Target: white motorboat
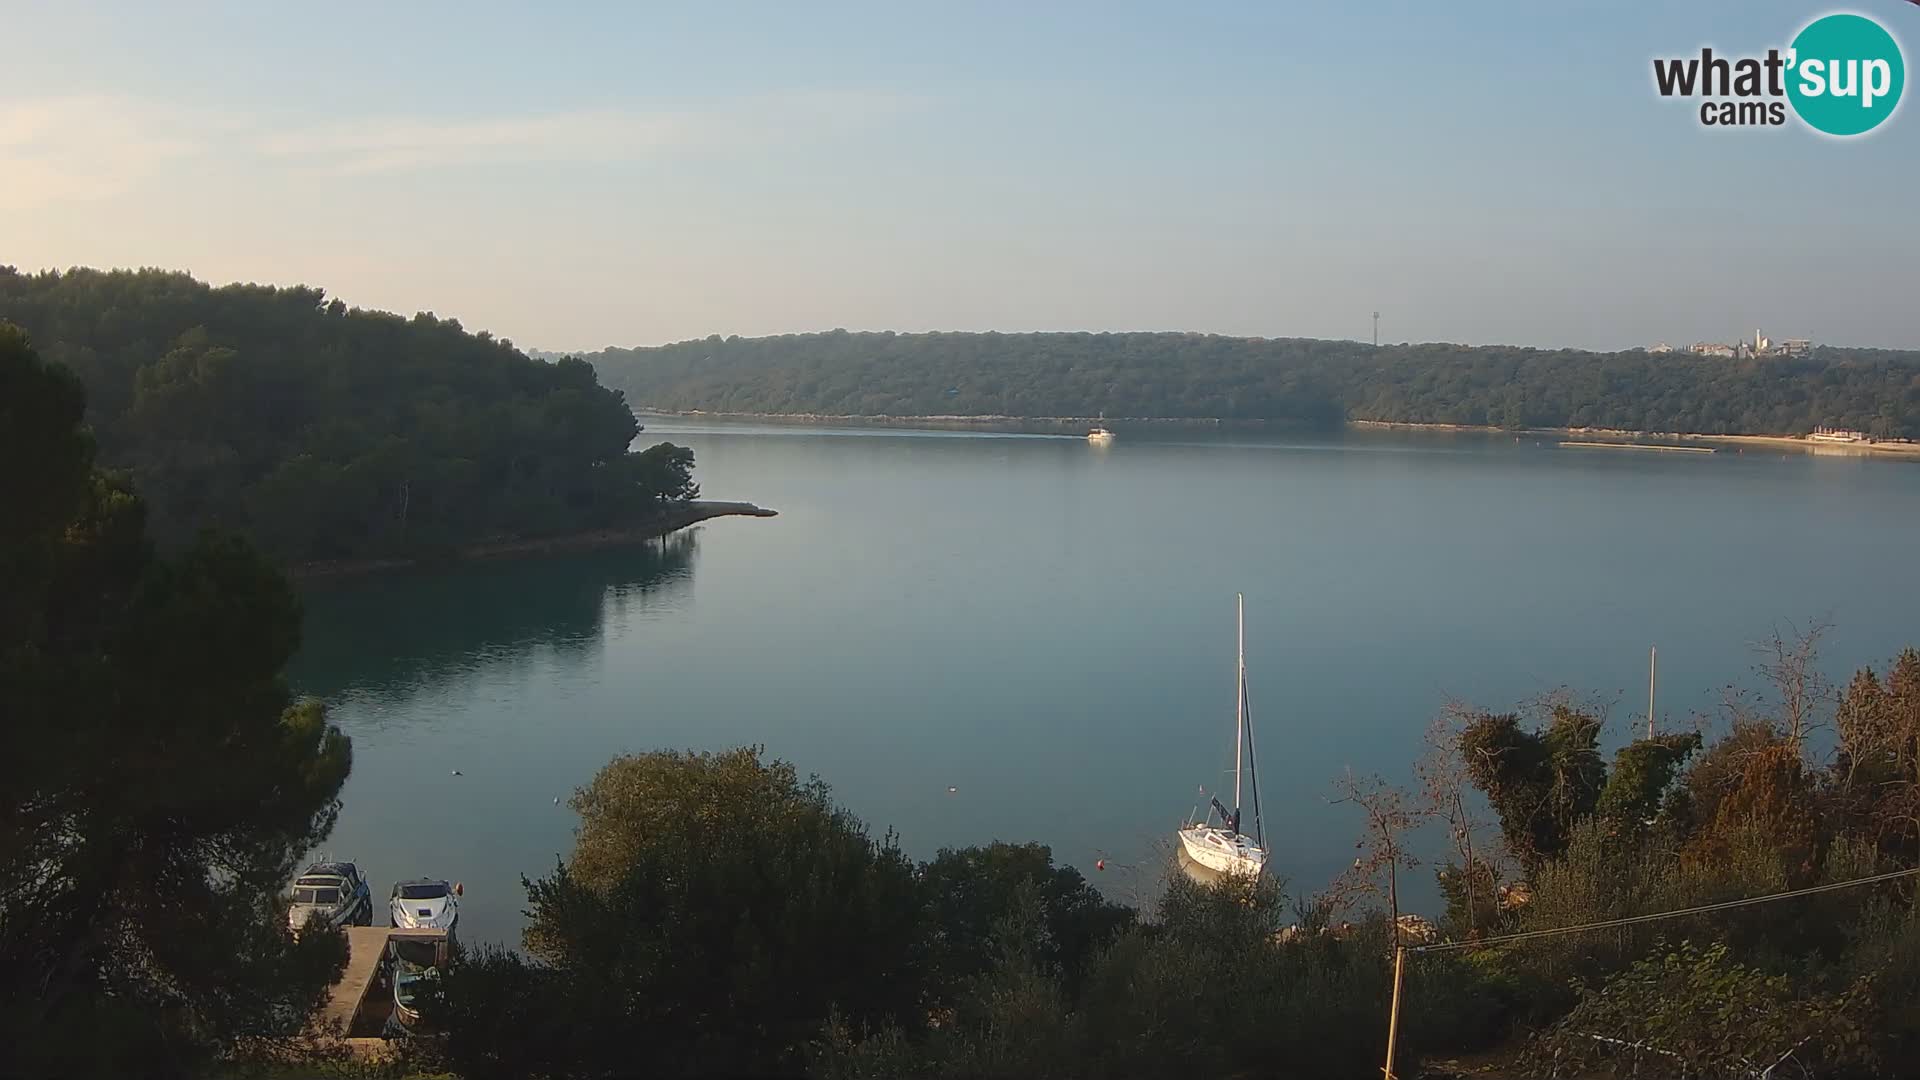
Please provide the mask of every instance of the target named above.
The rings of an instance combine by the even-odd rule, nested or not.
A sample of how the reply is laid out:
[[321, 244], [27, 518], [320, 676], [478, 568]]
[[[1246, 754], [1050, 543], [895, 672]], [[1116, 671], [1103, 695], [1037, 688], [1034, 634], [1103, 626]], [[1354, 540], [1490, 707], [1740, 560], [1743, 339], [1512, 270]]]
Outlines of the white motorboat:
[[354, 862], [326, 862], [313, 863], [300, 875], [290, 890], [288, 919], [290, 928], [298, 932], [312, 918], [317, 917], [330, 926], [371, 925], [373, 913], [368, 885]]
[[[1238, 678], [1236, 698], [1234, 793], [1234, 807], [1222, 806], [1217, 796], [1211, 798], [1206, 817], [1183, 826], [1177, 833], [1182, 853], [1194, 863], [1218, 874], [1237, 876], [1259, 876], [1264, 870], [1267, 858], [1260, 815], [1257, 775], [1253, 751], [1253, 737], [1248, 704], [1244, 641], [1244, 596], [1238, 598]], [[1242, 831], [1241, 799], [1243, 775], [1251, 781], [1253, 820], [1251, 834]]]
[[399, 882], [393, 888], [390, 898], [390, 917], [392, 926], [398, 928], [452, 930], [457, 923], [459, 897], [463, 891], [462, 886], [438, 879], [418, 878]]

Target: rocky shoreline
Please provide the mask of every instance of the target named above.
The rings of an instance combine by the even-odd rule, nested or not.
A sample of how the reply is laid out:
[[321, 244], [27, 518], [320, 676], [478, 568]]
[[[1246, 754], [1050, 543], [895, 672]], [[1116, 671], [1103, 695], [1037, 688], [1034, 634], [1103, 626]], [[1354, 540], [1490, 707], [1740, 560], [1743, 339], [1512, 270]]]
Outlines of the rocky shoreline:
[[1881, 454], [1920, 455], [1920, 442], [1889, 441], [1859, 442], [1817, 441], [1803, 436], [1658, 432], [1595, 428], [1539, 428], [1509, 429], [1484, 426], [1361, 420], [1348, 421], [1348, 427], [1368, 429], [1456, 432], [1499, 435], [1564, 437], [1571, 436], [1622, 441], [1656, 439], [1735, 446], [1773, 447], [1831, 454]]
[[661, 537], [710, 519], [728, 516], [775, 517], [778, 511], [743, 502], [695, 500], [675, 505], [643, 523], [623, 528], [593, 530], [538, 537], [503, 538], [461, 546], [445, 556], [323, 561], [292, 565], [286, 573], [296, 582], [339, 578], [413, 568], [446, 561], [468, 561], [542, 554], [587, 551], [626, 546]]

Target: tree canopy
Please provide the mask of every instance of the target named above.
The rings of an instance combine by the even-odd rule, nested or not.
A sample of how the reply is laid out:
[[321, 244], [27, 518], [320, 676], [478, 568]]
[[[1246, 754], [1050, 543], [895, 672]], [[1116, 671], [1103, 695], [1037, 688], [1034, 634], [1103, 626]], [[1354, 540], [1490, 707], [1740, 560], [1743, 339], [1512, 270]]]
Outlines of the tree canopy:
[[618, 392], [602, 387], [584, 361], [533, 361], [507, 342], [424, 312], [411, 318], [348, 307], [315, 288], [242, 285], [213, 288], [180, 272], [77, 270], [26, 275], [0, 266], [0, 317], [26, 329], [45, 358], [74, 370], [87, 390], [89, 420], [105, 464], [130, 471], [151, 507], [153, 535], [171, 546], [209, 525], [248, 534], [273, 556], [293, 561], [396, 555], [496, 539], [619, 526], [645, 517], [659, 500], [690, 496], [691, 454], [680, 448], [629, 456], [639, 425]]
[[[1843, 694], [1828, 694], [1819, 683], [1814, 632], [1789, 640], [1776, 635], [1757, 670], [1767, 687], [1754, 704], [1736, 699], [1732, 723], [1711, 741], [1694, 729], [1637, 737], [1616, 749], [1610, 766], [1599, 754], [1600, 714], [1555, 700], [1538, 709], [1531, 726], [1515, 713], [1468, 712], [1459, 717], [1454, 749], [1466, 774], [1497, 815], [1506, 859], [1486, 871], [1511, 875], [1492, 910], [1468, 909], [1454, 889], [1443, 931], [1464, 937], [1550, 930], [1850, 882], [1920, 864], [1920, 654], [1906, 649], [1884, 672], [1861, 668]], [[1617, 930], [1546, 938], [1487, 954], [1487, 971], [1511, 986], [1513, 1017], [1545, 1028], [1534, 1067], [1584, 1075], [1632, 1075], [1647, 1068], [1679, 1075], [1752, 1076], [1780, 1062], [1814, 1076], [1911, 1075], [1920, 1041], [1920, 936], [1910, 884], [1858, 887], [1713, 915], [1693, 915]], [[1829, 756], [1804, 733], [1830, 724], [1838, 738]], [[1449, 861], [1441, 880], [1460, 877], [1465, 867]]]
[[1138, 417], [1197, 418], [1323, 426], [1354, 420], [1487, 426], [1593, 428], [1711, 434], [1803, 434], [1820, 425], [1857, 429], [1882, 437], [1920, 438], [1920, 353], [1822, 347], [1805, 357], [1738, 359], [1633, 350], [1611, 353], [1435, 343], [1373, 346], [1351, 341], [1241, 338], [1184, 333], [853, 333], [838, 331], [751, 339], [713, 337], [652, 348], [608, 349], [587, 356], [605, 380], [643, 408], [775, 414], [878, 416]]
[[[615, 1075], [632, 1071], [636, 1047], [645, 1047], [647, 1071], [655, 1075], [758, 1075], [796, 1068], [834, 1009], [859, 1024], [902, 1023], [923, 1007], [919, 938], [924, 921], [912, 867], [890, 837], [876, 840], [856, 818], [832, 804], [823, 783], [801, 780], [791, 766], [745, 749], [716, 754], [647, 753], [617, 758], [575, 795], [571, 804], [583, 819], [572, 858], [547, 877], [528, 883], [529, 923], [524, 936], [531, 959], [488, 953], [461, 965], [448, 983], [441, 1024], [449, 1030], [449, 1049], [462, 1075]], [[527, 985], [544, 988], [536, 1001], [520, 996]]]
[[171, 558], [156, 558], [145, 536], [146, 508], [121, 476], [95, 469], [79, 380], [37, 357], [17, 328], [0, 328], [0, 576], [0, 1075], [185, 1075], [242, 1036], [287, 1036], [297, 1031], [346, 958], [338, 935], [288, 933], [282, 892], [298, 858], [329, 834], [351, 749], [317, 704], [292, 702], [280, 674], [299, 639], [299, 603], [275, 567], [241, 541], [206, 533]]
[[[1147, 922], [1101, 896], [1040, 844], [947, 849], [917, 868], [830, 799], [824, 785], [748, 748], [719, 753], [654, 752], [615, 759], [571, 800], [582, 821], [570, 860], [531, 883], [526, 955], [489, 949], [466, 956], [450, 972], [424, 1014], [442, 1033], [447, 1065], [462, 1077], [796, 1075], [837, 1077], [1218, 1076], [1278, 1059], [1313, 1075], [1363, 1074], [1384, 1039], [1376, 1020], [1388, 979], [1379, 924], [1352, 939], [1281, 940], [1285, 898], [1277, 881], [1207, 887], [1175, 878]], [[1454, 1004], [1423, 1012], [1419, 1028], [1432, 1031], [1461, 1016]]]
[[1085, 972], [1100, 947], [1134, 922], [1134, 911], [1106, 900], [1074, 867], [1054, 866], [1051, 851], [1046, 845], [995, 843], [984, 846], [942, 850], [921, 869], [921, 882], [929, 903], [929, 932], [935, 966], [947, 980], [981, 976], [993, 969], [1001, 920], [1030, 901], [1038, 922], [1032, 948], [1035, 965], [1075, 980]]

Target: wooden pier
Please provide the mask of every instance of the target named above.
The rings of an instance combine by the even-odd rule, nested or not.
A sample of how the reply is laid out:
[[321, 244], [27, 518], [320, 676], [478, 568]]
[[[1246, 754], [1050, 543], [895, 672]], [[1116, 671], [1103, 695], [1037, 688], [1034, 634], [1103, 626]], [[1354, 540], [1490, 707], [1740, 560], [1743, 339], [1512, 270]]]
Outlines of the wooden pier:
[[422, 957], [430, 955], [432, 967], [443, 969], [453, 961], [454, 943], [452, 931], [441, 929], [348, 926], [343, 928], [349, 945], [348, 962], [341, 978], [332, 987], [316, 1021], [320, 1034], [340, 1039], [359, 1056], [378, 1051], [390, 1033], [387, 1023], [394, 1006], [386, 961], [391, 946], [403, 951], [409, 963], [426, 964]]
[[321, 1024], [343, 1035], [352, 1035], [356, 1017], [361, 1013], [369, 989], [376, 981], [392, 930], [388, 927], [350, 926], [345, 928], [349, 948], [349, 957], [343, 977], [330, 989], [328, 999], [320, 1014]]

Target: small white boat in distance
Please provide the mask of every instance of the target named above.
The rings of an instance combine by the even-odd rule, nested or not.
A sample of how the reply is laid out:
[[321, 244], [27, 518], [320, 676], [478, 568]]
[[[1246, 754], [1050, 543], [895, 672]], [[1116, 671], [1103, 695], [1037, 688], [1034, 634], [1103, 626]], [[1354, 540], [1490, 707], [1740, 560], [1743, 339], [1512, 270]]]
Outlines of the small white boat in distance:
[[[1230, 810], [1213, 797], [1206, 817], [1182, 827], [1177, 834], [1182, 853], [1192, 862], [1221, 875], [1256, 877], [1264, 871], [1267, 856], [1260, 815], [1257, 777], [1247, 696], [1244, 651], [1244, 597], [1238, 597], [1238, 677], [1236, 709], [1236, 736], [1234, 805]], [[1250, 835], [1241, 832], [1241, 802], [1243, 772], [1251, 781], [1254, 832]], [[1213, 823], [1216, 811], [1221, 823]]]
[[1088, 441], [1092, 443], [1108, 443], [1114, 440], [1115, 436], [1113, 432], [1102, 426], [1096, 426], [1090, 430], [1087, 436]]

